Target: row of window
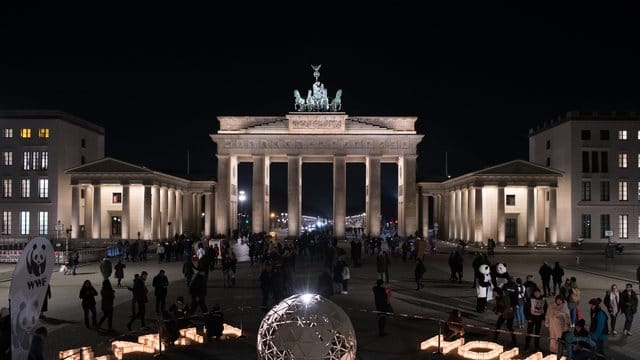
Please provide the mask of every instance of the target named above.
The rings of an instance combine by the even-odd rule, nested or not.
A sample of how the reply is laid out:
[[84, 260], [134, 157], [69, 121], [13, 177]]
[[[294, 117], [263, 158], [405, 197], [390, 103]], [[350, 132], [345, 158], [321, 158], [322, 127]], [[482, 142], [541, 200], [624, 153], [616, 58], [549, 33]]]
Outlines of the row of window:
[[[618, 217], [618, 228], [617, 237], [621, 239], [628, 239], [629, 235], [628, 233], [629, 229], [629, 214], [620, 214]], [[581, 237], [587, 239], [591, 238], [591, 214], [581, 214]], [[611, 230], [610, 218], [610, 214], [600, 214], [600, 238], [606, 238], [606, 230]], [[640, 238], [640, 217], [639, 215], [637, 220], [638, 238]]]
[[[43, 199], [49, 197], [48, 190], [49, 192], [49, 183], [48, 178], [39, 178], [38, 181], [38, 197]], [[20, 198], [31, 198], [31, 179], [20, 179]], [[2, 190], [3, 198], [13, 198], [13, 179], [2, 179]]]
[[[27, 211], [21, 211], [18, 213], [19, 219], [18, 227], [19, 225], [18, 233], [21, 235], [31, 235], [31, 212]], [[37, 211], [37, 235], [48, 235], [48, 220], [49, 216], [47, 211]], [[8, 211], [3, 211], [2, 224], [2, 235], [12, 235], [13, 231], [12, 212]]]
[[[618, 140], [628, 140], [630, 131], [626, 130], [618, 130], [617, 135]], [[610, 140], [610, 134], [609, 130], [604, 129], [599, 131], [599, 135], [600, 140]], [[586, 141], [591, 140], [591, 130], [581, 130], [581, 139]], [[637, 132], [637, 139], [640, 140], [640, 129]], [[547, 149], [550, 149], [550, 144], [551, 143], [547, 142]]]
[[[27, 139], [32, 137], [32, 129], [28, 128], [20, 128], [19, 131], [20, 138], [22, 138]], [[37, 132], [39, 138], [49, 138], [50, 136], [50, 129], [48, 128], [39, 128]], [[14, 134], [13, 133], [13, 129], [11, 128], [6, 128], [4, 129], [3, 130], [3, 134], [4, 138], [13, 138]]]
[[[629, 186], [630, 182], [626, 180], [619, 180], [618, 183], [618, 201], [629, 201]], [[582, 181], [581, 192], [581, 201], [592, 201], [592, 181]], [[599, 184], [600, 195], [599, 198], [600, 201], [610, 201], [610, 181], [600, 181]], [[638, 193], [637, 198], [640, 202], [640, 182], [637, 182], [637, 191]]]
[[[47, 170], [49, 162], [49, 156], [48, 151], [34, 151], [32, 152], [24, 152], [22, 158], [22, 170]], [[3, 166], [13, 166], [13, 151], [3, 151]]]

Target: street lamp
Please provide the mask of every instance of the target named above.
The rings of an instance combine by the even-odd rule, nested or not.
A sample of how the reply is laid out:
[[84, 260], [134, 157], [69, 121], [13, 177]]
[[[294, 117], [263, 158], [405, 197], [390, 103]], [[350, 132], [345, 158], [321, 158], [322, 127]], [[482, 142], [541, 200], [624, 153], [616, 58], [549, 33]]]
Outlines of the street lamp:
[[[56, 234], [56, 242], [58, 247], [59, 245], [59, 241], [60, 233], [64, 228], [64, 224], [62, 224], [60, 220], [58, 220], [55, 226]], [[59, 263], [59, 260], [58, 261]]]

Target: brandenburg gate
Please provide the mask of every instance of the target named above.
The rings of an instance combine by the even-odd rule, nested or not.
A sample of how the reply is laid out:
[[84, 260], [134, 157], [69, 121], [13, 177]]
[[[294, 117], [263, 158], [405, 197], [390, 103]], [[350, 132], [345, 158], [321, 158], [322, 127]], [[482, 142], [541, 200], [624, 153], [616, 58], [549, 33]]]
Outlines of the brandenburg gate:
[[423, 136], [416, 133], [414, 129], [415, 117], [397, 117], [351, 116], [341, 111], [341, 90], [337, 90], [336, 97], [329, 101], [324, 85], [318, 81], [320, 66], [313, 66], [316, 81], [305, 99], [301, 97], [298, 91], [294, 91], [295, 111], [282, 116], [219, 116], [219, 132], [210, 136], [217, 145], [218, 173], [215, 201], [215, 225], [216, 233], [226, 234], [237, 227], [238, 195], [238, 164], [242, 162], [253, 162], [252, 207], [252, 232], [269, 231], [270, 202], [269, 171], [271, 163], [283, 162], [288, 164], [288, 236], [299, 236], [301, 227], [302, 163], [333, 163], [333, 234], [339, 238], [345, 238], [346, 194], [346, 163], [364, 163], [366, 167], [366, 210], [365, 233], [374, 236], [380, 236], [381, 214], [381, 163], [396, 163], [398, 170], [398, 235], [405, 236], [415, 233], [418, 225], [416, 175], [416, 149]]

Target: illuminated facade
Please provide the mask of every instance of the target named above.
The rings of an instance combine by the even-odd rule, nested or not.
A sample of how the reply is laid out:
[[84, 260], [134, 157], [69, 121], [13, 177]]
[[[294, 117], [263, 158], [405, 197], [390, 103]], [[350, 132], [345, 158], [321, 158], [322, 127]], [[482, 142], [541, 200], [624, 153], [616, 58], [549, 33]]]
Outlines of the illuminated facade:
[[63, 173], [65, 169], [104, 157], [104, 128], [69, 114], [55, 111], [0, 111], [0, 151], [2, 151], [2, 163], [0, 167], [2, 186], [2, 196], [0, 202], [2, 221], [1, 239], [6, 242], [23, 242], [30, 238], [40, 235], [49, 237], [64, 236], [64, 230], [57, 232], [55, 227], [58, 221], [66, 228], [71, 224], [71, 213], [70, 204], [66, 199], [71, 197], [71, 188], [68, 174]]
[[637, 242], [640, 237], [640, 113], [601, 113], [569, 112], [564, 116], [531, 130], [529, 136], [529, 157], [532, 162], [560, 170], [564, 175], [558, 182], [558, 223], [567, 224], [558, 228], [558, 237], [560, 242], [573, 242], [582, 237], [587, 242], [607, 242], [607, 230], [613, 230], [612, 240], [622, 242]]

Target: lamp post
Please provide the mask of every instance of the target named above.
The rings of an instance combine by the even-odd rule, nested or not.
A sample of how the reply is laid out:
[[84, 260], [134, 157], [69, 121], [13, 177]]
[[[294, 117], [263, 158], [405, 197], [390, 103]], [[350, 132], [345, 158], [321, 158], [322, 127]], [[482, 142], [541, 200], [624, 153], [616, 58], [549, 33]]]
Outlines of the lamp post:
[[70, 226], [70, 227], [66, 229], [65, 249], [65, 256], [67, 264], [69, 259], [68, 255], [69, 247], [69, 238], [72, 231], [72, 226]]
[[239, 193], [238, 199], [240, 203], [240, 223], [238, 227], [238, 230], [244, 229], [244, 208], [243, 204], [246, 199], [247, 199], [246, 194], [244, 190], [240, 190]]
[[271, 214], [270, 212], [270, 224], [269, 228], [270, 230], [275, 228], [275, 218], [276, 214], [272, 212]]
[[[61, 231], [64, 229], [64, 225], [62, 224], [60, 220], [58, 220], [54, 228], [55, 228], [56, 232], [56, 242], [57, 246], [59, 246], [59, 242], [60, 232]], [[59, 264], [59, 259], [58, 262]]]

